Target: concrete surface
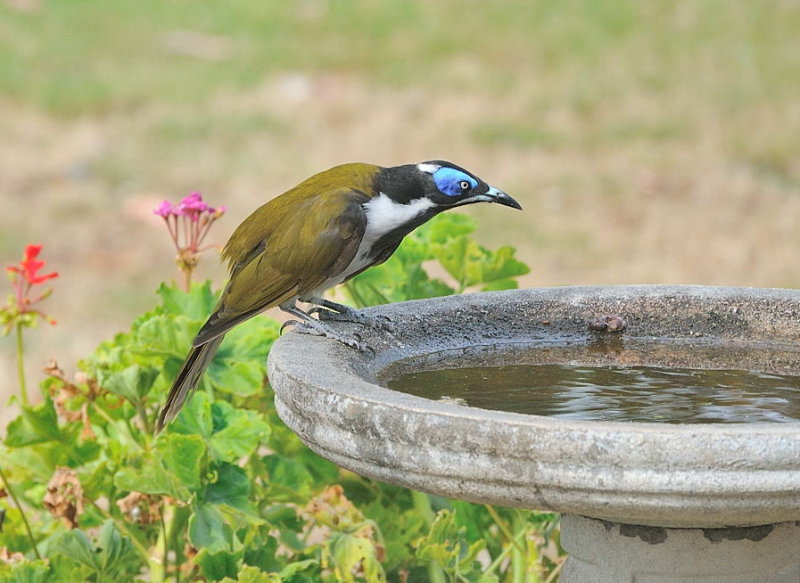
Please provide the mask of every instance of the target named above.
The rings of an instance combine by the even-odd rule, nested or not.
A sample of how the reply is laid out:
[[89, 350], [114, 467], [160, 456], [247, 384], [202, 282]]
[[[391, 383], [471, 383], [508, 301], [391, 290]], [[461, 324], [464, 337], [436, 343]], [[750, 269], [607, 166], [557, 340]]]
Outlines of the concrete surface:
[[[436, 494], [478, 502], [555, 511], [620, 523], [663, 527], [712, 528], [760, 525], [800, 520], [800, 424], [676, 425], [565, 420], [476, 409], [390, 391], [375, 383], [383, 370], [413, 356], [415, 366], [457, 362], [459, 355], [518, 345], [541, 346], [542, 362], [568, 354], [601, 364], [623, 356], [640, 364], [750, 369], [800, 375], [800, 292], [792, 290], [674, 286], [618, 286], [533, 289], [458, 296], [383, 306], [371, 311], [392, 318], [395, 332], [366, 329], [348, 323], [336, 326], [342, 332], [357, 331], [375, 350], [363, 354], [330, 340], [291, 332], [279, 339], [270, 352], [269, 371], [280, 416], [313, 450], [356, 473]], [[627, 320], [627, 328], [620, 336], [588, 332], [587, 322], [602, 314], [617, 314]], [[683, 346], [681, 351], [670, 351], [670, 343]]]
[[560, 579], [560, 583], [797, 583], [800, 579], [800, 523], [794, 522], [751, 527], [716, 529], [680, 529], [619, 524], [566, 514], [561, 521], [561, 543], [569, 554]]

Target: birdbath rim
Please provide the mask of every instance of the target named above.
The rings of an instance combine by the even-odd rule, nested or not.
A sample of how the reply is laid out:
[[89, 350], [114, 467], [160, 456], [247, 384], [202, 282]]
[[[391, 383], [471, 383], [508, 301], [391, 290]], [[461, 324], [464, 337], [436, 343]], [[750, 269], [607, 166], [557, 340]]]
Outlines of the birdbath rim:
[[[699, 346], [722, 341], [735, 347], [745, 367], [751, 346], [779, 346], [785, 353], [769, 366], [800, 372], [800, 292], [793, 290], [700, 286], [581, 286], [488, 292], [392, 304], [369, 309], [369, 314], [390, 317], [395, 331], [358, 329], [374, 352], [361, 353], [328, 339], [294, 333], [285, 334], [271, 349], [268, 368], [279, 415], [311, 448], [340, 465], [367, 476], [437, 494], [473, 501], [570, 513], [630, 524], [707, 528], [757, 525], [800, 519], [800, 425], [793, 423], [674, 424], [572, 420], [473, 408], [392, 391], [377, 384], [377, 375], [391, 364], [413, 357], [485, 346], [528, 344], [549, 340], [605, 341], [614, 335], [589, 333], [585, 323], [594, 316], [611, 313], [624, 317], [628, 323], [623, 339], [667, 338]], [[340, 324], [342, 331], [355, 330], [350, 324]]]

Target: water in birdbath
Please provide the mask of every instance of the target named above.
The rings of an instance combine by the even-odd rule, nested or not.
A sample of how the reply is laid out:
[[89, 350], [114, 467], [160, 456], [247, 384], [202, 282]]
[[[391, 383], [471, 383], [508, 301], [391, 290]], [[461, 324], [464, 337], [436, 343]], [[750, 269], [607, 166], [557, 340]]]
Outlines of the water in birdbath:
[[[391, 389], [431, 399], [441, 399], [472, 407], [554, 417], [589, 420], [676, 423], [707, 423], [800, 422], [800, 371], [792, 370], [789, 363], [798, 363], [798, 354], [795, 349], [781, 350], [739, 346], [734, 349], [711, 345], [678, 345], [651, 341], [640, 343], [602, 343], [588, 346], [532, 347], [526, 349], [462, 351], [429, 355], [396, 363], [381, 373], [381, 383]], [[760, 351], [761, 370], [742, 370], [736, 367], [741, 350], [748, 351], [748, 362], [752, 362], [754, 351]], [[703, 368], [695, 368], [701, 361]]]

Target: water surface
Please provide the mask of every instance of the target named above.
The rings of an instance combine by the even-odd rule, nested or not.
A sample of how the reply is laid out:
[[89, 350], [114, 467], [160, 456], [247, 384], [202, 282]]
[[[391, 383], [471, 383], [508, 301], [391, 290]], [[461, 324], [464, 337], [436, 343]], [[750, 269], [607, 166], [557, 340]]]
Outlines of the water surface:
[[[506, 364], [516, 360], [505, 355], [500, 365], [444, 367], [437, 370], [412, 370], [384, 380], [383, 384], [392, 389], [431, 399], [447, 399], [470, 407], [571, 419], [679, 423], [800, 422], [800, 376], [734, 369], [705, 369], [641, 365], [548, 363]], [[525, 362], [524, 354], [517, 360]]]

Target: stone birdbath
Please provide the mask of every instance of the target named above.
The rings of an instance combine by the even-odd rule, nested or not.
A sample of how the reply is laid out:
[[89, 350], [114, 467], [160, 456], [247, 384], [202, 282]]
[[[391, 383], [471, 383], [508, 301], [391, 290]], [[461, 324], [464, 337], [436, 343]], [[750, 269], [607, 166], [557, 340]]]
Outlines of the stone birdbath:
[[[560, 580], [566, 583], [755, 583], [800, 582], [800, 422], [696, 424], [578, 420], [474, 408], [457, 402], [428, 399], [384, 388], [379, 381], [389, 368], [453, 366], [464, 355], [499, 354], [514, 347], [527, 346], [526, 359], [543, 363], [563, 360], [597, 366], [630, 361], [653, 366], [749, 370], [800, 376], [800, 291], [696, 286], [614, 286], [548, 288], [472, 294], [374, 307], [369, 313], [390, 317], [395, 330], [357, 330], [375, 352], [358, 352], [328, 339], [287, 332], [271, 349], [268, 366], [279, 415], [312, 450], [342, 466], [365, 476], [430, 493], [471, 501], [562, 513], [561, 540], [569, 555]], [[586, 323], [603, 314], [619, 315], [628, 325], [622, 333], [590, 332]], [[351, 324], [340, 324], [342, 330], [355, 330]]]

